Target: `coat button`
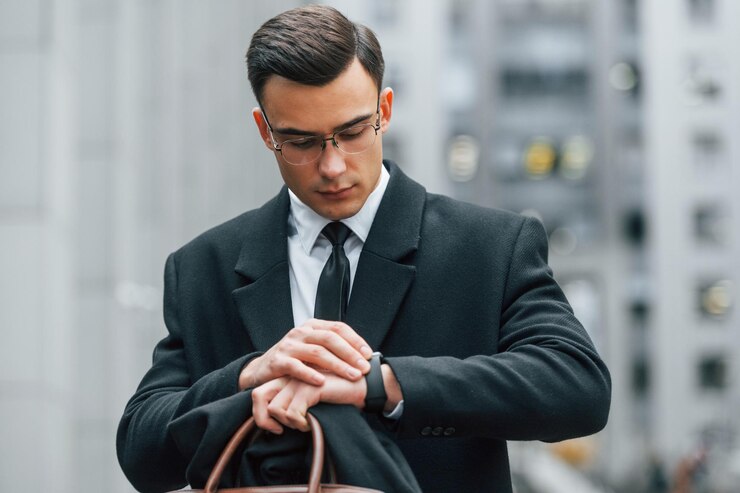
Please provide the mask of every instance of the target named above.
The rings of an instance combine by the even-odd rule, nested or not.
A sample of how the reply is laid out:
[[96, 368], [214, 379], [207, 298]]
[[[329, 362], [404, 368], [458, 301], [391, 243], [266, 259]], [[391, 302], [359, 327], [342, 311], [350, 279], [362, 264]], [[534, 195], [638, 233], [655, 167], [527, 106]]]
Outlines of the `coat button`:
[[444, 436], [450, 436], [454, 434], [456, 430], [455, 429], [454, 427], [448, 427], [443, 431]]
[[423, 436], [429, 436], [432, 432], [432, 428], [428, 426], [422, 429], [420, 433]]
[[432, 431], [432, 435], [435, 436], [440, 436], [443, 432], [443, 428], [441, 427], [435, 427]]

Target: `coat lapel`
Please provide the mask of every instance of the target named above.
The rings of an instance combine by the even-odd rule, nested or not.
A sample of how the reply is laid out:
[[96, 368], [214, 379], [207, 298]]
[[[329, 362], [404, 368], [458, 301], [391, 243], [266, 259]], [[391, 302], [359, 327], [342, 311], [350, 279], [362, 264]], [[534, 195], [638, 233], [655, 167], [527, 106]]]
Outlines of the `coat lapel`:
[[[424, 188], [404, 175], [393, 162], [386, 162], [390, 172], [390, 180], [360, 257], [347, 310], [347, 323], [363, 336], [372, 348], [380, 348], [413, 281], [416, 269], [411, 263], [413, 254], [418, 248], [426, 192]], [[291, 301], [287, 247], [287, 219], [289, 211], [289, 197], [285, 187], [276, 197], [252, 214], [244, 228], [248, 235], [244, 240], [235, 271], [246, 279], [246, 285], [231, 292], [239, 314], [256, 350], [265, 351], [279, 341], [287, 331], [294, 326]]]
[[278, 195], [259, 209], [255, 210], [244, 227], [246, 235], [234, 270], [246, 279], [247, 284], [233, 291], [232, 295], [243, 324], [247, 331], [257, 351], [265, 351], [279, 341], [285, 333], [294, 326], [291, 301], [287, 247], [287, 220], [289, 208], [289, 199], [285, 186]]
[[393, 162], [388, 161], [390, 180], [360, 257], [347, 310], [347, 323], [363, 336], [373, 349], [380, 348], [415, 277], [415, 266], [411, 264], [413, 253], [418, 249], [422, 217], [426, 194], [425, 188], [404, 175]]

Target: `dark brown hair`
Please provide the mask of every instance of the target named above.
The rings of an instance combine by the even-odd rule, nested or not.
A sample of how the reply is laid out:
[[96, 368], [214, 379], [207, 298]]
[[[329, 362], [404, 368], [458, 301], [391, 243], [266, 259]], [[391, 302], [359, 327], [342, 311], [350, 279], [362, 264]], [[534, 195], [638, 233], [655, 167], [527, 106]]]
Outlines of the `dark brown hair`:
[[356, 56], [374, 81], [380, 92], [384, 70], [384, 60], [378, 40], [369, 28], [352, 22], [336, 9], [325, 5], [310, 5], [286, 11], [265, 22], [253, 35], [246, 56], [249, 81], [257, 101], [261, 104], [265, 84], [271, 75], [277, 75], [302, 84], [320, 86], [330, 83], [350, 65]]

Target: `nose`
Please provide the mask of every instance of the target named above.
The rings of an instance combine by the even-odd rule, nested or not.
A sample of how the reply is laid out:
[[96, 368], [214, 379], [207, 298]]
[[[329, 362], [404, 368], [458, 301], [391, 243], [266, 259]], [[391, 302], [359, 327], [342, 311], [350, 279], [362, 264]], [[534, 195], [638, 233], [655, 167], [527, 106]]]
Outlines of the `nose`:
[[318, 162], [318, 171], [321, 176], [329, 180], [335, 179], [343, 174], [346, 170], [345, 156], [339, 149], [334, 146], [331, 139], [327, 139], [326, 145], [322, 152]]

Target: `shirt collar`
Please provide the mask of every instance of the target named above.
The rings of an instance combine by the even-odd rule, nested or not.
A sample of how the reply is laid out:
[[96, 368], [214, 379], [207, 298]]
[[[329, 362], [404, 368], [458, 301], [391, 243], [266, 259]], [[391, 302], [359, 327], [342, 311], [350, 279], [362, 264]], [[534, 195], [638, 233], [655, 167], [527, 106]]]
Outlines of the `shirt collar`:
[[[290, 205], [289, 224], [290, 236], [298, 233], [302, 247], [308, 256], [322, 230], [331, 221], [321, 216], [300, 200], [293, 192], [289, 190]], [[379, 181], [375, 189], [371, 192], [362, 208], [354, 216], [341, 220], [364, 244], [366, 240], [389, 181], [389, 173], [382, 164]], [[295, 227], [295, 233], [292, 232]]]

